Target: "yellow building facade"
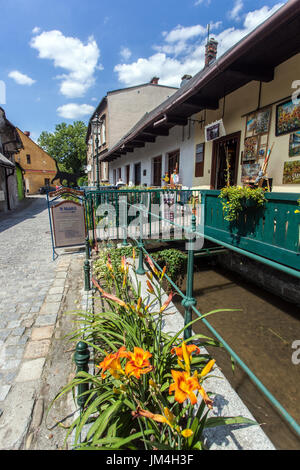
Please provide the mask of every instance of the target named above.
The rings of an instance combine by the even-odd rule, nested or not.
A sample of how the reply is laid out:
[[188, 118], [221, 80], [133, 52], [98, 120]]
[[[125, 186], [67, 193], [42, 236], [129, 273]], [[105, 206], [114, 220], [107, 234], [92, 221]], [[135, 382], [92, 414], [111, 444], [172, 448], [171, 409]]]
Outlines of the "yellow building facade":
[[[193, 117], [199, 121], [195, 125], [195, 168], [193, 182], [194, 187], [206, 189], [219, 189], [225, 185], [224, 177], [221, 173], [226, 169], [226, 154], [231, 161], [231, 184], [243, 185], [252, 181], [265, 160], [268, 150], [272, 150], [269, 157], [266, 176], [272, 180], [272, 190], [278, 192], [299, 192], [299, 184], [300, 176], [296, 174], [300, 158], [300, 140], [299, 123], [294, 129], [284, 128], [284, 124], [280, 125], [280, 119], [283, 114], [289, 123], [288, 113], [293, 107], [291, 103], [293, 95], [298, 97], [297, 103], [300, 103], [300, 54], [297, 54], [275, 68], [274, 79], [266, 83], [253, 81], [233, 92], [220, 101], [218, 110], [206, 110]], [[213, 127], [215, 123], [221, 123], [222, 129], [219, 138], [208, 141], [206, 133], [207, 126]], [[300, 104], [295, 104], [294, 111], [300, 115]], [[291, 117], [290, 121], [292, 126], [299, 118]], [[200, 169], [197, 173], [197, 159]], [[197, 157], [197, 148], [200, 155]], [[293, 175], [293, 165], [295, 170]]]
[[25, 194], [37, 194], [42, 186], [51, 186], [51, 181], [57, 173], [56, 164], [55, 160], [32, 140], [29, 132], [23, 132], [17, 128], [17, 131], [23, 144], [23, 148], [16, 157], [16, 160], [22, 168], [24, 174], [25, 188]]

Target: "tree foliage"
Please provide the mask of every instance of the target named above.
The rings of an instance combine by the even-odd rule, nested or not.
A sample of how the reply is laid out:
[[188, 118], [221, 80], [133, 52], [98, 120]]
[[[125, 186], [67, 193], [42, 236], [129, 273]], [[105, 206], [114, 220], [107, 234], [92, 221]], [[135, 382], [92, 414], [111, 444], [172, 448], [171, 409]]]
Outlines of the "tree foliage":
[[50, 133], [46, 131], [42, 132], [38, 139], [38, 144], [53, 158], [57, 161], [60, 170], [76, 174], [83, 174], [83, 166], [86, 162], [86, 141], [85, 141], [87, 130], [87, 126], [81, 121], [76, 121], [68, 125], [63, 122], [56, 125], [54, 133]]

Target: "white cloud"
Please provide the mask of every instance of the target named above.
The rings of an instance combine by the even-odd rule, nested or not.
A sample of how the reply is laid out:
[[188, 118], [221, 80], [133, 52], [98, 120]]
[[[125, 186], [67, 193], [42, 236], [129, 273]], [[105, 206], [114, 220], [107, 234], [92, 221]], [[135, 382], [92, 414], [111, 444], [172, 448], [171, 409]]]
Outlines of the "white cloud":
[[263, 22], [273, 14], [281, 7], [285, 4], [281, 2], [276, 4], [271, 8], [265, 6], [258, 10], [251, 12], [249, 12], [246, 16], [244, 23], [245, 28], [250, 30], [254, 29], [260, 24]]
[[[188, 26], [190, 27], [179, 26], [175, 27], [171, 32], [163, 32], [164, 43], [153, 46], [156, 53], [146, 58], [140, 58], [132, 63], [122, 64], [117, 64], [114, 69], [118, 76], [119, 81], [126, 86], [131, 86], [146, 83], [154, 76], [160, 77], [159, 84], [173, 86], [180, 86], [181, 78], [185, 74], [196, 75], [204, 66], [206, 35], [204, 36], [205, 27], [201, 25]], [[252, 31], [256, 27], [274, 13], [284, 3], [278, 3], [271, 8], [266, 6], [254, 11], [248, 12], [244, 17], [243, 25], [239, 28], [231, 27], [221, 31], [221, 22], [216, 22], [211, 24], [211, 29], [218, 29], [218, 33], [213, 36], [218, 42], [218, 58], [235, 44]]]
[[210, 5], [211, 1], [212, 0], [196, 0], [194, 4], [196, 6], [203, 4], [208, 5], [206, 6]]
[[235, 1], [234, 5], [232, 9], [229, 13], [229, 18], [230, 18], [237, 21], [240, 20], [240, 13], [244, 6], [243, 1], [244, 0], [235, 0]]
[[88, 115], [91, 115], [95, 108], [92, 105], [84, 104], [68, 103], [57, 108], [57, 112], [59, 116], [68, 119], [78, 119]]
[[132, 54], [129, 48], [126, 47], [122, 47], [120, 51], [120, 54], [121, 56], [125, 61], [129, 60]]
[[200, 24], [192, 26], [186, 27], [179, 25], [169, 32], [170, 33], [164, 32], [162, 33], [166, 42], [171, 43], [179, 41], [185, 41], [192, 38], [200, 35], [204, 35], [206, 33], [207, 29], [201, 25], [198, 25]]
[[86, 44], [74, 37], [67, 37], [57, 30], [51, 30], [53, 31], [43, 32], [32, 38], [30, 43], [31, 47], [39, 51], [39, 58], [52, 60], [56, 68], [64, 69], [67, 73], [55, 77], [61, 80], [60, 91], [63, 95], [69, 98], [76, 98], [84, 96], [87, 91], [94, 83], [95, 79], [94, 74], [96, 70], [103, 67], [98, 62], [100, 51], [94, 38], [90, 37]]
[[9, 72], [8, 76], [14, 80], [17, 84], [21, 85], [25, 85], [29, 86], [33, 85], [36, 81], [37, 80], [34, 80], [25, 74], [22, 73], [16, 70]]
[[40, 27], [34, 27], [32, 31], [33, 34], [37, 34], [40, 33], [41, 29]]

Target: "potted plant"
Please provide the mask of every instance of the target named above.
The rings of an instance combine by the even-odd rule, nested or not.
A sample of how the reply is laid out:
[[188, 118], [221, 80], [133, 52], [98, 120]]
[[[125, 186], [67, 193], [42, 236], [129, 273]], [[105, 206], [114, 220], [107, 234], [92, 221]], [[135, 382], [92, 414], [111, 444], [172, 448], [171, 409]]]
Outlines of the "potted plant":
[[253, 188], [249, 186], [242, 187], [240, 186], [225, 186], [221, 191], [219, 197], [222, 203], [224, 219], [230, 222], [236, 221], [241, 213], [246, 210], [250, 208], [262, 208], [266, 201], [265, 193], [265, 189], [261, 188], [262, 187]]

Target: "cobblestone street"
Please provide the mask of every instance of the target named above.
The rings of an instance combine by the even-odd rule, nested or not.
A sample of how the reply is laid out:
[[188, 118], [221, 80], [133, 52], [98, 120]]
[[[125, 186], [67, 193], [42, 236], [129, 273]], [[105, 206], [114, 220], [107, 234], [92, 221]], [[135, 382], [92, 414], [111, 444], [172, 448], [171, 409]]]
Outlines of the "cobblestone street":
[[[70, 254], [58, 257], [54, 262], [52, 258], [52, 247], [46, 198], [42, 196], [35, 196], [27, 200], [23, 208], [0, 219], [0, 370], [0, 449], [16, 449], [23, 448], [32, 418], [40, 424], [43, 413], [40, 394], [41, 379], [46, 360], [50, 352], [67, 286], [67, 274], [72, 258]], [[81, 261], [82, 255], [75, 254], [73, 260]], [[71, 354], [66, 358], [71, 364]], [[40, 409], [36, 414], [33, 409]]]

